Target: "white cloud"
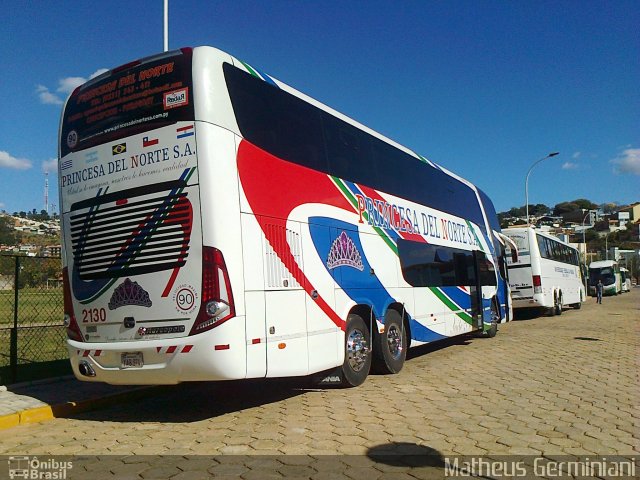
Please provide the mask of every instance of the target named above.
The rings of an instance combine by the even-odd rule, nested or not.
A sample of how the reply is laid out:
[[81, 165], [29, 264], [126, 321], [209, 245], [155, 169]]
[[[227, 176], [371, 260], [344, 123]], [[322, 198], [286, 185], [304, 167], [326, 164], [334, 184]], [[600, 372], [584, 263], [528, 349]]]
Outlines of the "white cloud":
[[578, 151], [576, 152], [574, 152], [572, 156], [573, 159], [577, 159], [580, 158], [580, 157], [582, 153]]
[[83, 77], [68, 77], [60, 79], [59, 78], [57, 92], [68, 94], [70, 94], [74, 89], [87, 81], [87, 79]]
[[42, 162], [42, 171], [51, 173], [52, 172], [57, 172], [58, 160], [57, 158], [52, 158]]
[[631, 174], [640, 175], [640, 148], [632, 149], [634, 148], [627, 148], [617, 157], [609, 161], [614, 165], [614, 172], [617, 174]]
[[36, 86], [36, 91], [42, 104], [63, 105], [63, 98], [73, 92], [73, 90], [87, 81], [100, 75], [109, 69], [100, 68], [93, 73], [88, 78], [77, 76], [65, 77], [58, 80], [58, 86], [54, 93], [47, 87], [40, 84]]
[[38, 85], [36, 89], [36, 93], [37, 93], [41, 103], [45, 104], [56, 105], [60, 105], [64, 102], [54, 93], [50, 92], [48, 88], [42, 85]]
[[11, 169], [26, 170], [32, 168], [32, 163], [30, 160], [22, 158], [18, 158], [11, 156], [8, 152], [4, 151], [0, 151], [0, 167], [13, 168]]
[[579, 168], [579, 164], [574, 162], [566, 162], [562, 165], [562, 169], [565, 170], [575, 170]]

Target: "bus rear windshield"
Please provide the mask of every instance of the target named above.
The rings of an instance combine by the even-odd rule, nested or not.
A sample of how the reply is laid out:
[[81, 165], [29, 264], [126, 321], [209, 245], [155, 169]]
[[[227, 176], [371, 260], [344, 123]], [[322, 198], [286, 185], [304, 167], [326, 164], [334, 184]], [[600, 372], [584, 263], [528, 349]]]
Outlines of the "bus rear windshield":
[[71, 152], [85, 149], [92, 146], [146, 131], [183, 120], [193, 120], [192, 80], [191, 67], [191, 49], [183, 49], [147, 58], [122, 66], [104, 74], [78, 88], [68, 100], [63, 118], [60, 140], [60, 151], [62, 157]]

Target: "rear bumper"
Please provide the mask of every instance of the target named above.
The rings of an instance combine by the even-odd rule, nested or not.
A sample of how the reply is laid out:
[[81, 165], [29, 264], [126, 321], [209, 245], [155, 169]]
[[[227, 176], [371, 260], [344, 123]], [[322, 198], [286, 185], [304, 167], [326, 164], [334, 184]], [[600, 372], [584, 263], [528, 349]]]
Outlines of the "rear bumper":
[[[91, 343], [68, 340], [67, 344], [71, 365], [76, 378], [83, 381], [102, 382], [117, 385], [148, 385], [175, 384], [185, 381], [204, 381], [238, 379], [246, 378], [246, 345], [243, 335], [231, 331], [233, 323], [238, 322], [244, 323], [244, 317], [238, 317], [210, 331], [187, 337], [150, 341], [119, 342], [107, 343]], [[142, 353], [143, 367], [123, 368], [121, 364], [122, 353]], [[95, 372], [95, 376], [81, 375], [79, 366], [83, 361]]]
[[513, 309], [535, 308], [539, 308], [546, 307], [542, 301], [535, 296], [524, 296], [522, 297], [512, 297]]

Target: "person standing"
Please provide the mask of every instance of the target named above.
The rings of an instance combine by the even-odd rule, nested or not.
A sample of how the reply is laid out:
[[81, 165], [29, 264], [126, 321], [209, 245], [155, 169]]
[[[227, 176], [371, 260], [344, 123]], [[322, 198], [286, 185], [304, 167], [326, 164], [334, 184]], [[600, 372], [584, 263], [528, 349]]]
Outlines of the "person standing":
[[597, 302], [598, 304], [602, 304], [603, 284], [600, 278], [596, 286], [597, 300]]

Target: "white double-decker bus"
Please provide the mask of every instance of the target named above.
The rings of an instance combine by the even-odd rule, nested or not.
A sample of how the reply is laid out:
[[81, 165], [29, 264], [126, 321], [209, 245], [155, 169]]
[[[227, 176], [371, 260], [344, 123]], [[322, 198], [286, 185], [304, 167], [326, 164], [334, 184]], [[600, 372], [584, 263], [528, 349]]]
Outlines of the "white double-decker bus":
[[474, 331], [493, 337], [499, 323], [508, 319], [510, 309], [504, 257], [505, 247], [491, 200], [471, 183], [227, 54], [208, 46], [155, 55], [111, 70], [76, 89], [65, 104], [60, 127], [59, 181], [63, 231], [63, 268], [68, 348], [74, 373], [79, 379], [117, 384], [168, 384], [183, 381], [299, 376], [335, 371], [346, 385], [360, 385], [372, 368], [393, 374], [402, 368], [408, 347]]
[[545, 310], [551, 315], [562, 314], [563, 305], [569, 305], [579, 309], [585, 297], [585, 292], [581, 272], [579, 251], [555, 237], [532, 227], [508, 228], [502, 232], [518, 246], [518, 257], [516, 261], [507, 258], [509, 281], [513, 302], [513, 308], [537, 308]]

